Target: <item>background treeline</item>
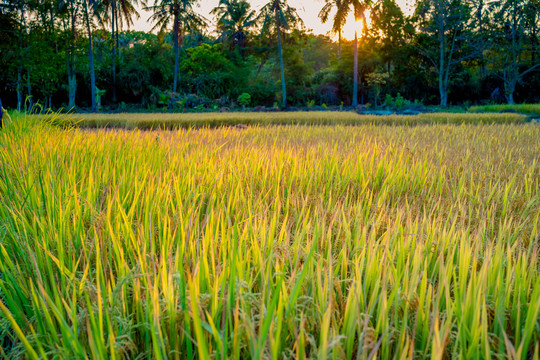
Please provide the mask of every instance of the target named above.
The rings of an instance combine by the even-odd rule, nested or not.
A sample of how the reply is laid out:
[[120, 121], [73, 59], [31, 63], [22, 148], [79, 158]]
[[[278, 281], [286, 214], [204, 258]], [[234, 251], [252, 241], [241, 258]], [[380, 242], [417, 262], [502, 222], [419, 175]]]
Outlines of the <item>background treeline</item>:
[[[401, 106], [406, 103], [438, 104], [442, 105], [499, 102], [540, 102], [540, 76], [538, 30], [540, 23], [540, 2], [536, 0], [417, 0], [414, 13], [408, 17], [394, 0], [363, 2], [356, 0], [327, 0], [326, 4], [314, 3], [306, 6], [323, 6], [319, 15], [322, 21], [331, 23], [336, 41], [329, 36], [315, 35], [305, 28], [295, 9], [284, 0], [273, 0], [261, 9], [253, 9], [248, 2], [241, 0], [222, 0], [212, 13], [213, 19], [206, 19], [197, 13], [194, 0], [153, 0], [139, 3], [152, 12], [153, 33], [128, 31], [137, 15], [137, 0], [0, 0], [0, 94], [5, 106], [24, 108], [38, 102], [46, 108], [87, 108], [95, 112], [101, 106], [111, 110], [148, 109], [225, 109], [243, 105], [272, 107], [295, 106], [349, 106], [356, 103], [374, 106]], [[371, 21], [358, 22], [363, 31], [357, 46], [339, 36], [349, 13], [361, 21], [367, 13]], [[354, 72], [355, 48], [358, 55], [357, 77]], [[355, 97], [354, 77], [358, 88]]]

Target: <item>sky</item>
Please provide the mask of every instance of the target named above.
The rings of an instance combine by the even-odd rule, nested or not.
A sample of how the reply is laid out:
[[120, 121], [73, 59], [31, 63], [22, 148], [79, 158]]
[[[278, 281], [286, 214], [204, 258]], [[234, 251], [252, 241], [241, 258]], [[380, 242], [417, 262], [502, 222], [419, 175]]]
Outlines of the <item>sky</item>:
[[[331, 28], [330, 21], [325, 24], [321, 23], [318, 17], [318, 13], [324, 4], [324, 0], [289, 0], [290, 5], [296, 8], [298, 13], [304, 22], [305, 28], [312, 29], [315, 34], [327, 34]], [[212, 24], [216, 22], [210, 11], [219, 4], [219, 0], [200, 0], [197, 7], [195, 7], [196, 11], [206, 18]], [[151, 13], [144, 11], [139, 5], [138, 10], [141, 15], [139, 19], [134, 21], [133, 30], [144, 31], [148, 31], [154, 26], [147, 21]], [[353, 39], [355, 28], [361, 29], [361, 25], [355, 24], [353, 15], [351, 14], [343, 31], [343, 36], [348, 39]], [[406, 13], [410, 12], [412, 0], [397, 0], [398, 3]], [[250, 0], [253, 9], [257, 11], [269, 0]], [[152, 4], [152, 0], [148, 1]]]

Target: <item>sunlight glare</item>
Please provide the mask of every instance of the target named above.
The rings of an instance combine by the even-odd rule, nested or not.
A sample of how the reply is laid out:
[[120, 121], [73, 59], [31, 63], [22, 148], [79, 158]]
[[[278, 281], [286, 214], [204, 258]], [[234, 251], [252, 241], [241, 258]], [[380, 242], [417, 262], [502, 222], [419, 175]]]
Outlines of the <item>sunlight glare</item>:
[[[351, 12], [348, 16], [345, 24], [342, 30], [342, 36], [343, 40], [354, 40], [355, 30], [357, 30], [358, 34], [358, 38], [362, 38], [363, 24], [363, 20], [355, 21], [354, 14]], [[366, 13], [366, 19], [369, 27], [370, 21], [369, 13]], [[337, 41], [338, 37], [337, 33], [333, 39]]]

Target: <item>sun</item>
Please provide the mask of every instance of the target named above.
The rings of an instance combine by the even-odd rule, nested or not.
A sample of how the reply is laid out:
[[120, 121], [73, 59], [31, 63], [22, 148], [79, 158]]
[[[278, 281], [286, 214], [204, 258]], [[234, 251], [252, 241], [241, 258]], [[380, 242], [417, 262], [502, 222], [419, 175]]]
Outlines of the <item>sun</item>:
[[[354, 40], [355, 32], [356, 29], [359, 38], [363, 36], [362, 32], [363, 30], [363, 20], [356, 21], [353, 13], [351, 12], [347, 18], [342, 30], [342, 38], [345, 40]], [[366, 13], [366, 20], [369, 27], [369, 23], [370, 25], [370, 20], [369, 13]], [[336, 33], [335, 40], [338, 40], [338, 35]]]

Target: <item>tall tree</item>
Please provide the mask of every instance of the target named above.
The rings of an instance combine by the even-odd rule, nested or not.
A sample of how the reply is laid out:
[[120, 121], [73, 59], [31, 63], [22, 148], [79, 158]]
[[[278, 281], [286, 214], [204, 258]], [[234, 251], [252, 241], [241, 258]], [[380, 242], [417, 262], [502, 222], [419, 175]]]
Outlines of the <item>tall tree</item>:
[[72, 110], [76, 105], [77, 77], [76, 62], [76, 45], [78, 37], [78, 21], [81, 5], [79, 1], [63, 0], [59, 0], [58, 6], [59, 16], [61, 20], [66, 40], [65, 48], [66, 60], [66, 65], [68, 96], [68, 108]]
[[[495, 65], [494, 69], [496, 74], [503, 80], [504, 84], [506, 100], [510, 104], [515, 104], [514, 94], [518, 83], [522, 82], [525, 76], [540, 67], [540, 63], [533, 61], [536, 52], [535, 41], [536, 34], [538, 5], [534, 0], [501, 0], [496, 3], [496, 7], [494, 22], [497, 25], [494, 32], [496, 39], [493, 43], [495, 47], [491, 49], [492, 61]], [[527, 36], [527, 30], [529, 30], [532, 41], [528, 41]]]
[[420, 33], [417, 39], [417, 48], [433, 66], [437, 75], [440, 98], [440, 105], [444, 107], [448, 106], [448, 93], [450, 80], [456, 65], [475, 56], [477, 47], [473, 46], [474, 38], [471, 31], [472, 26], [470, 4], [461, 0], [418, 0], [414, 18]]
[[322, 23], [327, 23], [330, 18], [330, 14], [335, 10], [334, 18], [333, 16], [332, 21], [332, 28], [331, 32], [338, 35], [338, 58], [341, 59], [342, 30], [342, 29], [346, 22], [347, 18], [348, 11], [346, 7], [347, 6], [343, 6], [346, 0], [326, 0], [325, 4], [318, 14], [318, 16]]
[[[18, 24], [18, 34], [17, 49], [18, 57], [17, 80], [16, 90], [17, 92], [17, 109], [21, 112], [24, 100], [23, 97], [23, 76], [25, 60], [24, 61], [25, 55], [28, 51], [28, 48], [25, 49], [25, 44], [27, 41], [27, 13], [29, 10], [29, 5], [27, 0], [9, 0], [2, 6], [16, 12], [18, 16], [17, 20]], [[28, 87], [29, 92], [28, 97], [31, 103], [31, 87]]]
[[93, 37], [92, 26], [92, 22], [93, 18], [97, 16], [99, 18], [98, 4], [97, 0], [83, 0], [84, 15], [88, 36], [89, 46], [89, 60], [91, 87], [91, 112], [98, 112], [97, 104], [96, 93], [96, 81], [94, 60]]
[[395, 0], [380, 0], [372, 7], [370, 16], [371, 20], [369, 35], [377, 41], [377, 51], [380, 55], [382, 60], [385, 64], [389, 73], [392, 69], [392, 62], [402, 49], [405, 44], [406, 34], [409, 27], [405, 17], [400, 7]]
[[107, 10], [110, 24], [111, 26], [111, 37], [113, 45], [112, 48], [112, 79], [113, 101], [115, 104], [117, 100], [117, 86], [116, 82], [117, 66], [119, 54], [119, 46], [118, 35], [120, 30], [118, 26], [125, 23], [128, 27], [133, 25], [133, 17], [139, 18], [140, 16], [135, 7], [140, 2], [137, 0], [103, 0], [103, 4]]
[[471, 18], [473, 22], [473, 31], [476, 38], [480, 40], [475, 42], [478, 47], [478, 53], [482, 79], [486, 77], [487, 73], [486, 61], [484, 57], [484, 53], [489, 47], [489, 43], [491, 40], [488, 29], [489, 29], [490, 11], [493, 7], [494, 2], [487, 0], [469, 0], [471, 8]]
[[219, 4], [210, 13], [217, 17], [217, 27], [223, 38], [229, 40], [233, 46], [242, 49], [245, 47], [247, 30], [255, 24], [256, 12], [251, 7], [250, 3], [245, 0], [220, 0]]
[[183, 44], [184, 37], [187, 32], [196, 30], [206, 26], [206, 20], [194, 11], [193, 7], [196, 1], [192, 0], [154, 0], [154, 4], [150, 6], [145, 6], [144, 9], [153, 12], [149, 20], [155, 24], [152, 30], [159, 29], [163, 32], [172, 24], [173, 28], [174, 56], [175, 56], [174, 75], [173, 92], [177, 92], [179, 75], [179, 49]]
[[[364, 1], [360, 0], [343, 0], [341, 11], [344, 13], [340, 16], [347, 18], [350, 12], [353, 11], [355, 20], [357, 23], [361, 20], [365, 27], [366, 26], [365, 17], [365, 13], [372, 1], [368, 0]], [[358, 32], [355, 26], [354, 53], [354, 60], [353, 81], [353, 85], [352, 106], [355, 107], [358, 105]]]
[[302, 22], [295, 9], [288, 4], [287, 0], [273, 0], [262, 7], [258, 16], [258, 20], [262, 22], [262, 33], [274, 30], [276, 34], [278, 42], [278, 54], [280, 62], [282, 93], [282, 104], [283, 108], [287, 108], [287, 98], [285, 77], [282, 44], [282, 32], [289, 30], [293, 26]]

